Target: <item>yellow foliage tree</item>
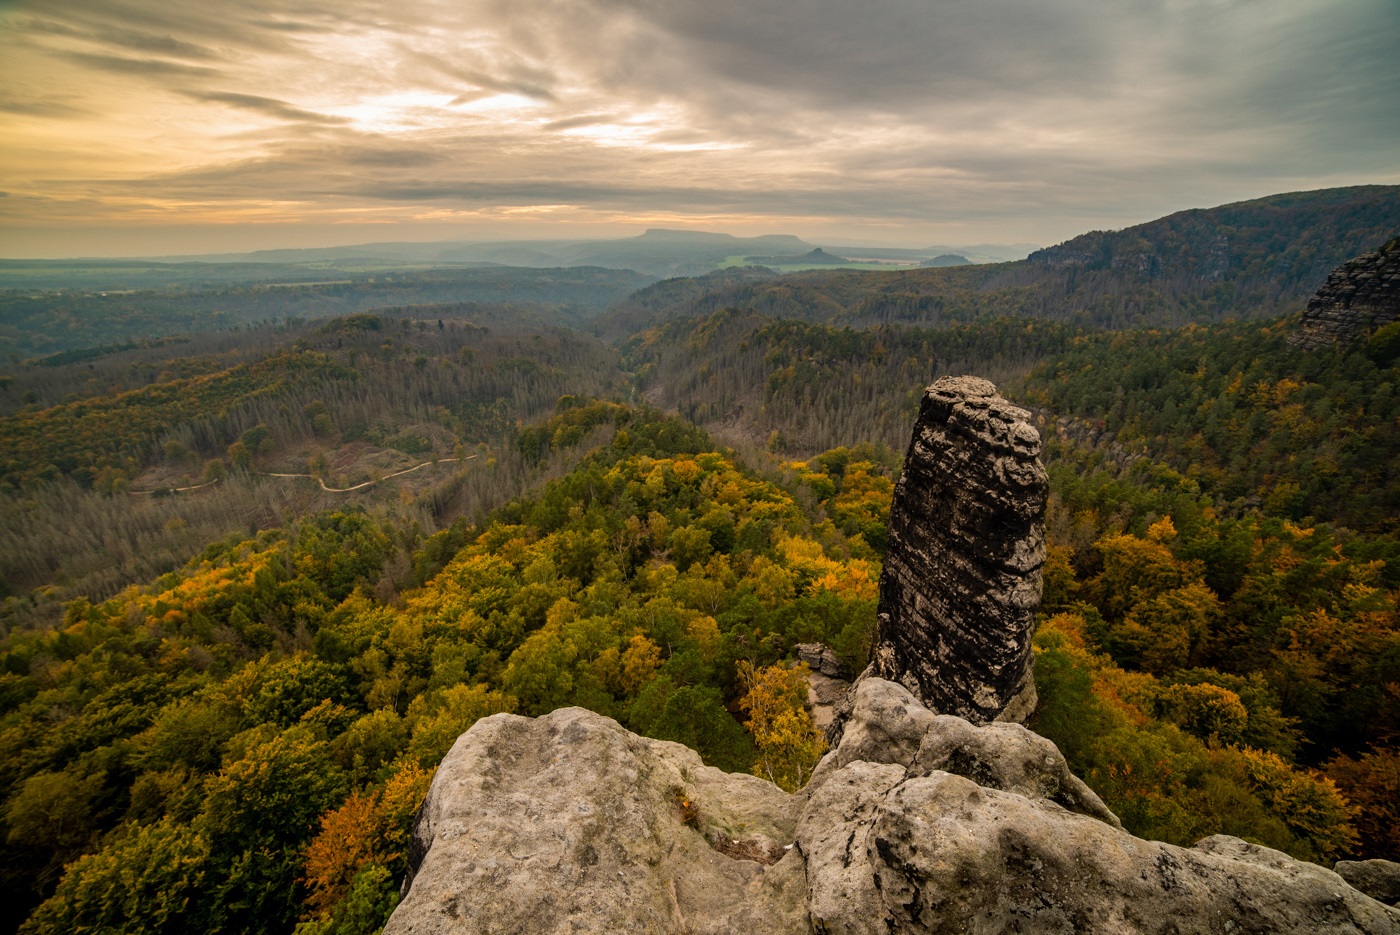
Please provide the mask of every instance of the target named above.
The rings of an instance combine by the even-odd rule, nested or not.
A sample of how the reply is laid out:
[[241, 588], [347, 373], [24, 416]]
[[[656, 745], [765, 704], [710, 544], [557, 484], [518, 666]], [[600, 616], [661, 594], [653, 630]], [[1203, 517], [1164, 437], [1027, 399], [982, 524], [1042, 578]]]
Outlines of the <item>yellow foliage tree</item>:
[[806, 707], [808, 689], [806, 664], [790, 667], [779, 665], [758, 669], [744, 660], [738, 663], [739, 677], [747, 693], [739, 704], [749, 715], [748, 726], [759, 752], [753, 771], [791, 793], [804, 786], [827, 747], [826, 741], [816, 728]]
[[371, 863], [392, 868], [404, 859], [412, 831], [411, 822], [429, 787], [433, 773], [408, 760], [385, 784], [384, 789], [353, 794], [339, 807], [322, 815], [319, 832], [307, 847], [304, 880], [309, 891], [305, 902], [313, 918], [328, 918], [333, 908], [348, 892], [356, 876]]
[[1246, 748], [1240, 751], [1251, 787], [1293, 831], [1309, 840], [1318, 851], [1314, 858], [1330, 861], [1351, 851], [1358, 839], [1353, 823], [1359, 810], [1348, 803], [1333, 780], [1318, 772], [1291, 766], [1274, 753]]
[[621, 683], [624, 691], [630, 695], [634, 695], [648, 682], [653, 678], [661, 663], [661, 653], [659, 648], [653, 641], [642, 635], [634, 635], [621, 657]]

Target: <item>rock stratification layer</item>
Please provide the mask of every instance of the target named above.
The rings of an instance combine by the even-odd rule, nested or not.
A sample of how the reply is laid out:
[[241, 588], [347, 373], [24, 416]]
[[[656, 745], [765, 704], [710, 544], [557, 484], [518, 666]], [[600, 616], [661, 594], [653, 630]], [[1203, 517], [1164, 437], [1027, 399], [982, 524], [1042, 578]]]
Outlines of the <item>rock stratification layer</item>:
[[1310, 301], [1302, 319], [1300, 330], [1289, 338], [1291, 344], [1308, 349], [1336, 343], [1345, 344], [1378, 328], [1400, 319], [1400, 237], [1396, 237], [1375, 252], [1362, 255], [1336, 268]]
[[1007, 403], [990, 382], [974, 377], [943, 377], [926, 390], [892, 505], [888, 550], [880, 583], [879, 636], [870, 674], [901, 683], [931, 709], [979, 723], [997, 720], [1025, 721], [1035, 707], [1030, 638], [1041, 595], [1041, 568], [1045, 555], [1043, 523], [1048, 479], [1038, 459], [1041, 440], [1026, 411]]
[[823, 760], [806, 789], [792, 796], [753, 776], [721, 773], [680, 745], [638, 737], [607, 718], [573, 707], [535, 719], [499, 714], [481, 721], [459, 739], [437, 772], [414, 834], [415, 876], [383, 935], [554, 935], [615, 932], [876, 935], [1102, 932], [1189, 935], [1212, 933], [1400, 933], [1400, 912], [1356, 891], [1338, 873], [1223, 835], [1186, 849], [1137, 839], [1121, 830], [1101, 801], [1070, 772], [1055, 745], [1016, 724], [977, 725], [927, 711], [905, 688], [868, 677], [852, 691], [853, 704], [842, 740]]

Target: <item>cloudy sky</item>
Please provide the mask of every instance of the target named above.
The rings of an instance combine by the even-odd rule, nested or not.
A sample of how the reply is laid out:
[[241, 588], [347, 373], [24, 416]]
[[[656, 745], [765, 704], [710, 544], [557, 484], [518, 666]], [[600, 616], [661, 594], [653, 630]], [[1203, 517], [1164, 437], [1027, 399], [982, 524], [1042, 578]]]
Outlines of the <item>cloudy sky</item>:
[[1173, 211], [1292, 190], [1400, 180], [1400, 2], [1394, 0], [316, 0], [0, 0], [0, 256], [179, 253], [388, 240], [629, 235], [655, 225], [896, 243], [1054, 242], [1094, 227], [1119, 227]]

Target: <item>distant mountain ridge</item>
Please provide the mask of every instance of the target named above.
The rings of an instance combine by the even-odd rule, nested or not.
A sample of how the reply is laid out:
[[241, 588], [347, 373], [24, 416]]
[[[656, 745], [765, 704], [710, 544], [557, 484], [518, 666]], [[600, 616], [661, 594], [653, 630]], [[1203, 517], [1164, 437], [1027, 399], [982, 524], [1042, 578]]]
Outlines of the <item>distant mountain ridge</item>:
[[1000, 315], [1029, 316], [1106, 327], [1157, 327], [1229, 319], [1265, 318], [1300, 310], [1336, 265], [1383, 244], [1400, 232], [1400, 186], [1364, 186], [1277, 195], [1208, 209], [1193, 209], [1114, 232], [1094, 231], [1031, 254], [1025, 261], [884, 272], [815, 270], [778, 276], [714, 277], [684, 283], [665, 281], [649, 286], [613, 308], [594, 325], [602, 334], [621, 336], [662, 321], [705, 315], [730, 306], [782, 317], [854, 326], [908, 322], [930, 325]]
[[1254, 281], [1266, 280], [1281, 286], [1312, 282], [1315, 288], [1337, 264], [1400, 233], [1400, 186], [1364, 186], [1277, 195], [1205, 209], [1186, 210], [1116, 232], [1092, 231], [1028, 255], [1028, 264], [1098, 271], [1117, 270], [1152, 279], [1183, 274], [1218, 282], [1235, 275]]
[[746, 262], [764, 266], [775, 265], [800, 264], [817, 265], [840, 265], [850, 262], [844, 257], [835, 255], [818, 247], [802, 255], [749, 256], [745, 258]]
[[770, 234], [742, 237], [720, 232], [678, 229], [652, 228], [637, 236], [613, 239], [562, 239], [497, 241], [387, 242], [320, 248], [269, 249], [248, 253], [150, 258], [161, 263], [313, 264], [358, 262], [377, 265], [446, 266], [506, 265], [545, 268], [588, 266], [630, 270], [657, 277], [704, 275], [734, 257], [756, 257], [789, 263], [815, 250], [840, 257], [892, 260], [915, 263], [943, 254], [958, 253], [980, 263], [1024, 257], [1035, 246], [1027, 244], [998, 245], [982, 244], [963, 247], [934, 246], [922, 249], [893, 248], [874, 246], [837, 247], [816, 245], [791, 234]]

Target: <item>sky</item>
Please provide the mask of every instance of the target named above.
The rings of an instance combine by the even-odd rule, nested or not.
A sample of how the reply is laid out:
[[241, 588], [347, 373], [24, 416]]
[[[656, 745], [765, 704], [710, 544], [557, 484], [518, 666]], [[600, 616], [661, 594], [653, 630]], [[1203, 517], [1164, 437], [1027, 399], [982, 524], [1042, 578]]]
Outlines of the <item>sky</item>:
[[1289, 191], [1400, 180], [1400, 0], [440, 0], [44, 0], [0, 0], [0, 256], [152, 255], [411, 240], [632, 236], [649, 227], [796, 234], [818, 241], [896, 244], [1054, 243], [1087, 230], [1123, 227], [1172, 212]]

